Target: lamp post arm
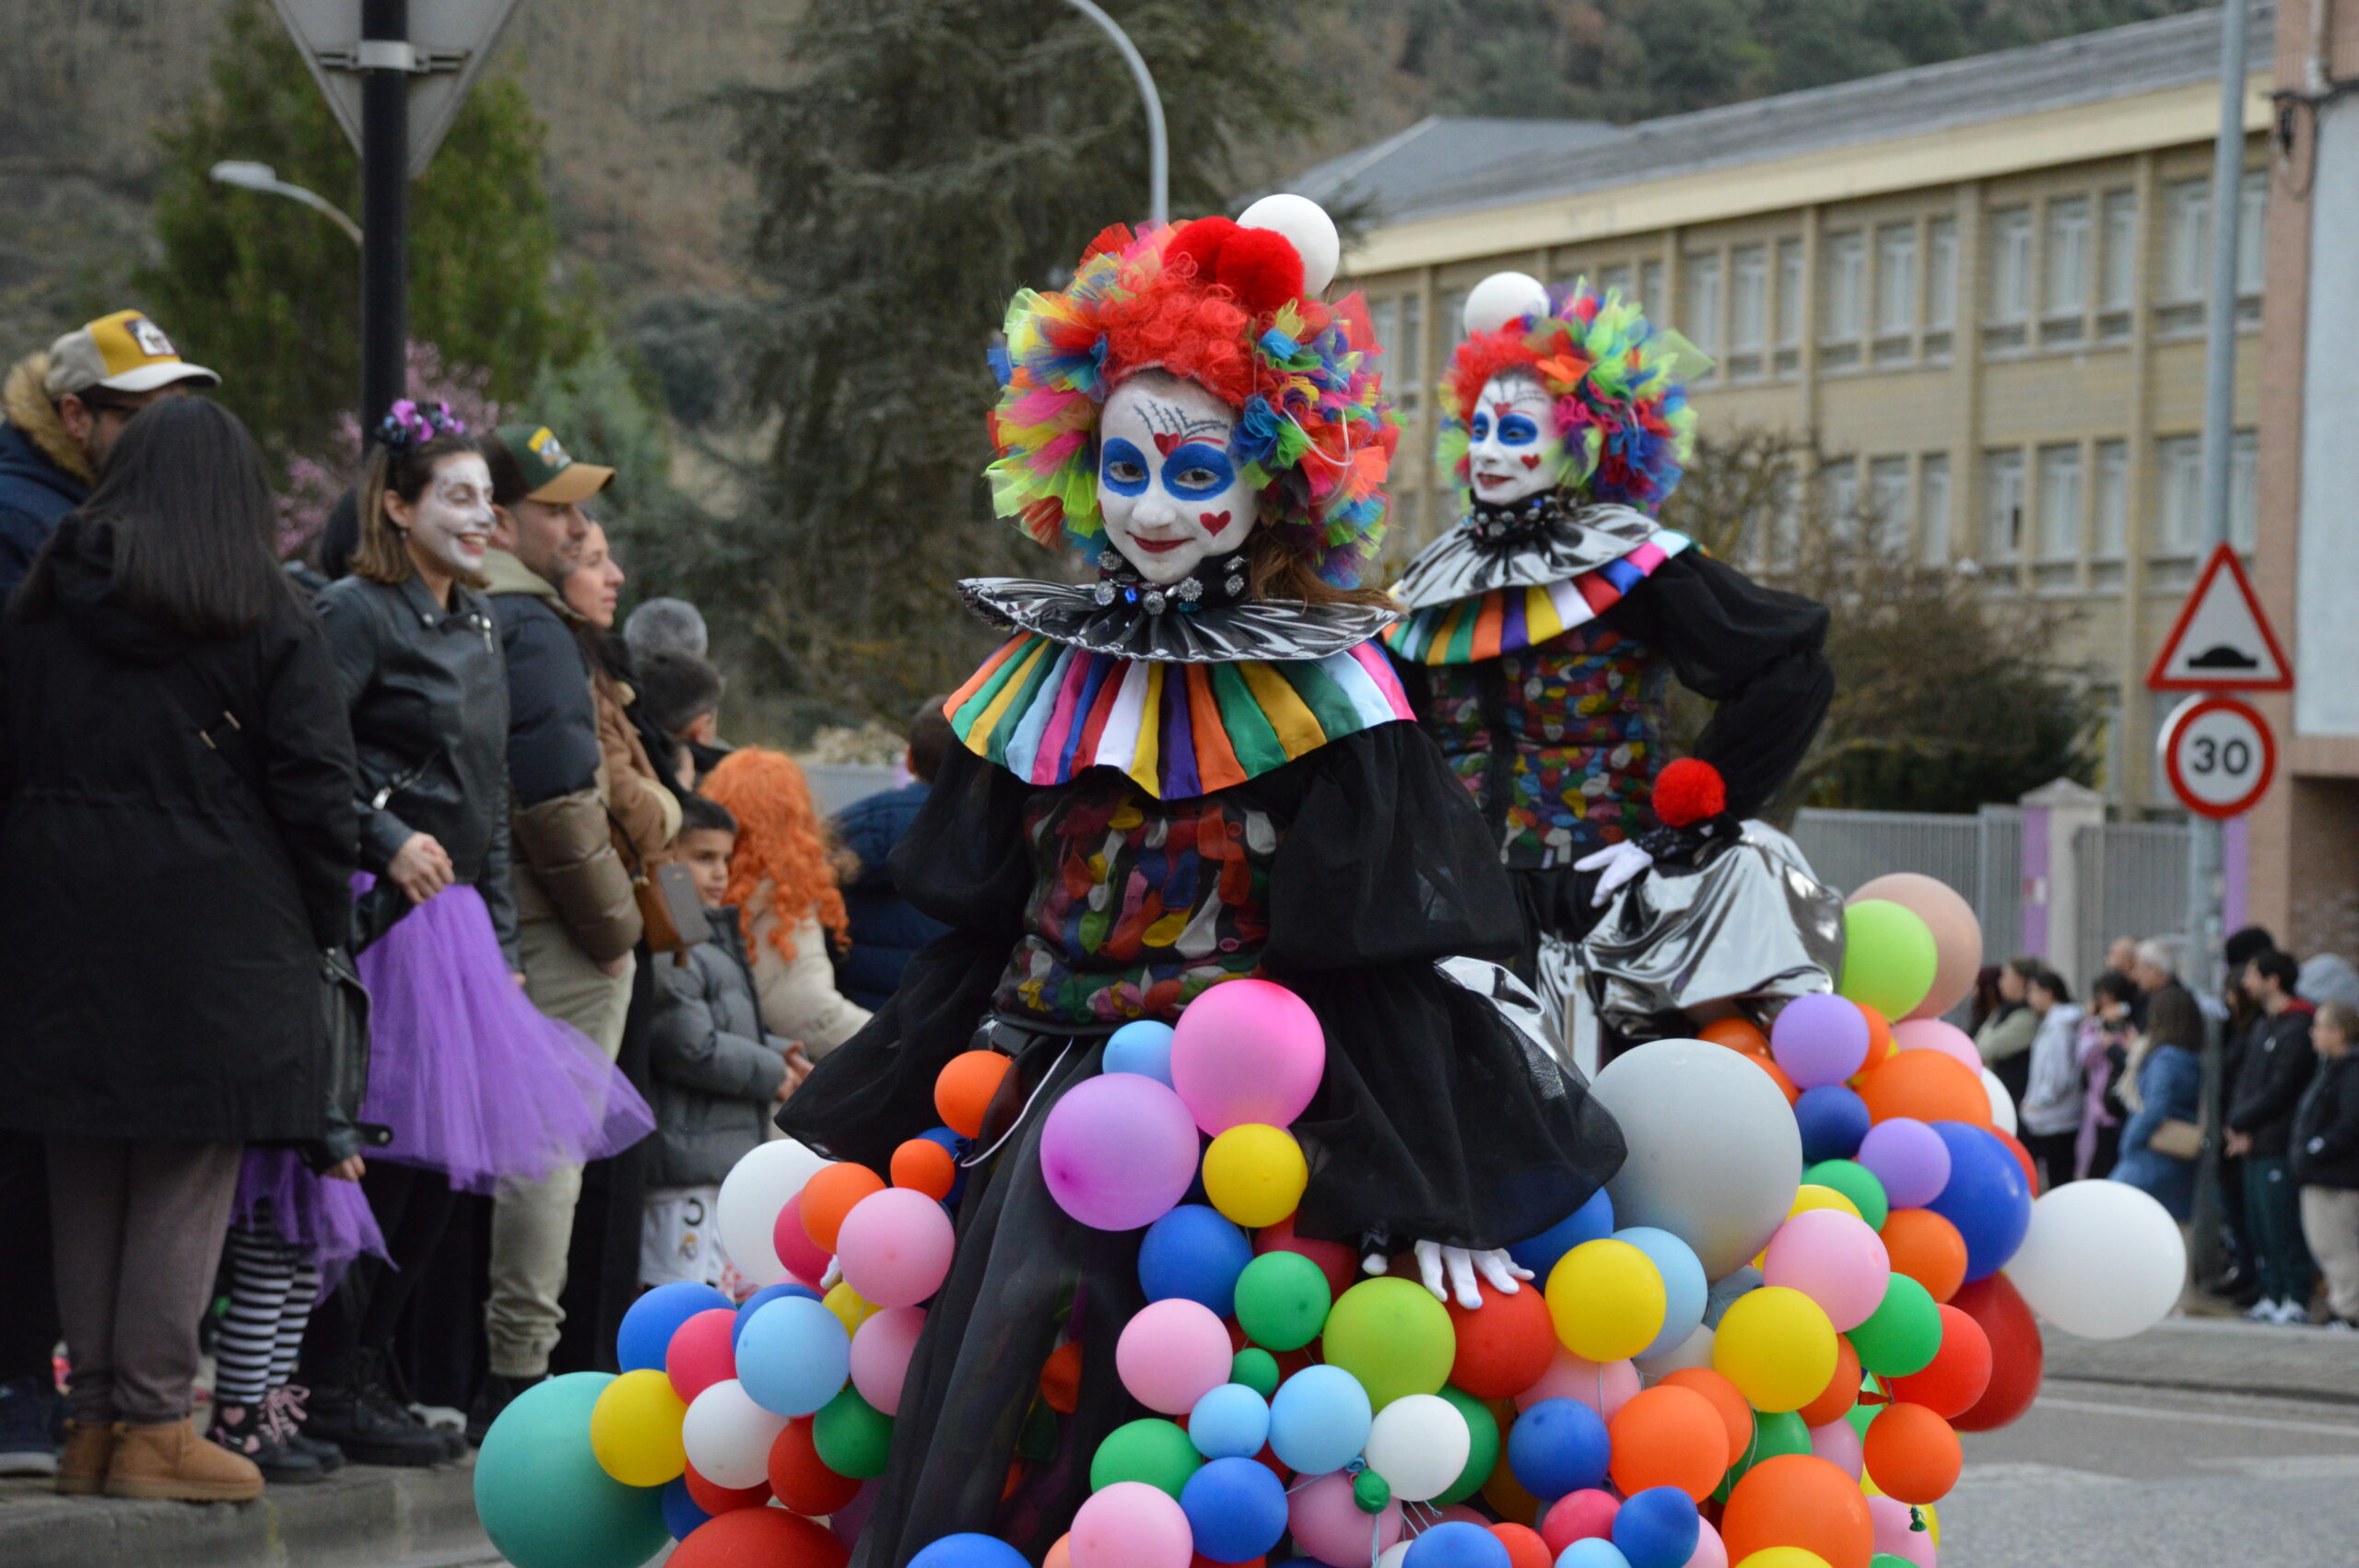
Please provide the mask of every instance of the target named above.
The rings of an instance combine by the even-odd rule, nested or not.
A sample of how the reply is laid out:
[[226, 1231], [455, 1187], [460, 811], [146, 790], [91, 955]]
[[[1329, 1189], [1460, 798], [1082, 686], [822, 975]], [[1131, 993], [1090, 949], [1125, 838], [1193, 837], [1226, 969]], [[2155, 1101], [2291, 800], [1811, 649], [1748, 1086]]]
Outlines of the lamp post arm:
[[1150, 221], [1159, 224], [1168, 221], [1168, 151], [1166, 121], [1160, 97], [1145, 60], [1122, 28], [1093, 0], [1067, 0], [1070, 5], [1101, 29], [1116, 45], [1138, 87], [1146, 116], [1149, 142]]

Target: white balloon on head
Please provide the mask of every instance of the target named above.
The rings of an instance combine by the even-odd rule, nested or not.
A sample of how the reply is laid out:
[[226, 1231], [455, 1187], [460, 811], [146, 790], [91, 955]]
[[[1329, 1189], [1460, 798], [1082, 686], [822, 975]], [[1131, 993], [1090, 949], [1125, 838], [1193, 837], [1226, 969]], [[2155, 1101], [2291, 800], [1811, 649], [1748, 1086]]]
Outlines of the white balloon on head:
[[1509, 271], [1492, 275], [1480, 282], [1467, 295], [1461, 317], [1468, 334], [1495, 331], [1510, 322], [1548, 307], [1546, 287], [1539, 280], [1524, 273]]
[[1275, 193], [1253, 202], [1236, 221], [1240, 228], [1267, 229], [1281, 234], [1293, 244], [1303, 263], [1305, 295], [1317, 297], [1332, 283], [1339, 269], [1341, 257], [1340, 236], [1333, 221], [1317, 203], [1297, 194]]

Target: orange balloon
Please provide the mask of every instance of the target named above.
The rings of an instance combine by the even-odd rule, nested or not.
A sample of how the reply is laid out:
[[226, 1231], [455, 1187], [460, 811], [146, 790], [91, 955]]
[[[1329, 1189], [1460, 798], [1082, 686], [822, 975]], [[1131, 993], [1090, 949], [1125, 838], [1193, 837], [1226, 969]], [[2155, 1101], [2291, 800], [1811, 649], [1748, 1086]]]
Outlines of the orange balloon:
[[1954, 1487], [1962, 1470], [1962, 1447], [1953, 1428], [1929, 1407], [1909, 1403], [1893, 1403], [1878, 1413], [1866, 1431], [1862, 1449], [1867, 1474], [1885, 1494], [1906, 1504], [1925, 1504], [1936, 1503]]
[[1807, 1427], [1823, 1426], [1844, 1416], [1859, 1399], [1861, 1370], [1856, 1352], [1847, 1336], [1837, 1335], [1837, 1364], [1825, 1387], [1798, 1412]]
[[1877, 1009], [1863, 1003], [1856, 1003], [1866, 1021], [1869, 1030], [1869, 1048], [1863, 1059], [1863, 1071], [1880, 1065], [1895, 1052], [1895, 1047], [1889, 1023]]
[[1508, 1465], [1503, 1462], [1498, 1464], [1482, 1489], [1482, 1495], [1495, 1512], [1507, 1522], [1536, 1527], [1541, 1508], [1541, 1502], [1516, 1480]]
[[957, 1167], [949, 1151], [937, 1142], [923, 1138], [909, 1140], [898, 1147], [891, 1157], [890, 1169], [893, 1186], [918, 1190], [938, 1200], [946, 1199], [956, 1182]]
[[1052, 1544], [1044, 1557], [1042, 1568], [1071, 1568], [1070, 1538], [1062, 1535]]
[[886, 1183], [866, 1166], [851, 1162], [839, 1162], [825, 1166], [809, 1178], [801, 1194], [801, 1211], [804, 1228], [814, 1243], [829, 1255], [836, 1253], [840, 1225], [852, 1208], [863, 1199], [885, 1188]]
[[1797, 1102], [1801, 1092], [1789, 1076], [1769, 1055], [1749, 1055], [1745, 1058], [1768, 1074], [1790, 1106]]
[[1769, 1547], [1790, 1546], [1814, 1552], [1831, 1568], [1869, 1568], [1873, 1551], [1873, 1528], [1866, 1500], [1857, 1482], [1837, 1465], [1811, 1454], [1778, 1455], [1756, 1464], [1736, 1483], [1727, 1502], [1720, 1527], [1729, 1562], [1735, 1564]]
[[1766, 1055], [1769, 1050], [1769, 1040], [1759, 1027], [1742, 1016], [1731, 1016], [1708, 1023], [1697, 1031], [1696, 1037], [1752, 1055]]
[[1925, 1121], [1957, 1120], [1987, 1129], [1992, 1126], [1989, 1094], [1978, 1075], [1942, 1052], [1925, 1049], [1900, 1051], [1860, 1078], [1858, 1088], [1874, 1123], [1902, 1116]]
[[1661, 1380], [1661, 1385], [1688, 1387], [1707, 1398], [1720, 1414], [1729, 1440], [1729, 1465], [1732, 1465], [1743, 1453], [1754, 1432], [1753, 1412], [1742, 1393], [1729, 1378], [1711, 1368], [1689, 1367], [1672, 1372]]
[[1490, 1525], [1491, 1533], [1507, 1548], [1509, 1568], [1549, 1568], [1554, 1559], [1542, 1537], [1531, 1527], [1510, 1523]]
[[1058, 1414], [1071, 1416], [1076, 1407], [1082, 1363], [1082, 1350], [1078, 1341], [1068, 1341], [1055, 1348], [1045, 1363], [1039, 1380], [1039, 1392], [1044, 1402]]
[[1713, 1492], [1728, 1468], [1729, 1429], [1715, 1401], [1692, 1388], [1665, 1385], [1642, 1391], [1626, 1401], [1608, 1422], [1611, 1444], [1610, 1474], [1625, 1497], [1656, 1486], [1675, 1486], [1698, 1502]]
[[946, 1127], [967, 1138], [979, 1136], [990, 1104], [1012, 1063], [1012, 1059], [994, 1051], [973, 1049], [953, 1058], [939, 1073], [934, 1089], [934, 1104]]
[[1938, 1304], [1949, 1301], [1964, 1281], [1967, 1260], [1966, 1244], [1956, 1228], [1946, 1217], [1926, 1209], [1895, 1209], [1888, 1214], [1881, 1234], [1894, 1272], [1907, 1275], [1920, 1283]]

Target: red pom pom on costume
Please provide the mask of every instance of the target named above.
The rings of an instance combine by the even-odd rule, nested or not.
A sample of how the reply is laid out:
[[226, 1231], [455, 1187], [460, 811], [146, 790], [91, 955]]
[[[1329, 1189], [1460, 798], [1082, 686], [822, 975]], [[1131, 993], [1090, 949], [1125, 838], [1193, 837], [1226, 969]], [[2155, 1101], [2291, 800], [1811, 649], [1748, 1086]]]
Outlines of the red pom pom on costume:
[[1657, 818], [1669, 827], [1683, 827], [1718, 816], [1727, 809], [1725, 782], [1715, 767], [1698, 758], [1683, 758], [1668, 764], [1655, 779], [1651, 802]]
[[1241, 232], [1234, 221], [1225, 216], [1214, 216], [1192, 220], [1180, 228], [1165, 251], [1167, 263], [1184, 257], [1191, 263], [1195, 277], [1207, 285], [1215, 281], [1220, 257], [1235, 237]]
[[1267, 314], [1303, 294], [1305, 270], [1298, 252], [1285, 236], [1269, 229], [1238, 229], [1221, 251], [1217, 263], [1217, 279], [1250, 311], [1257, 315]]

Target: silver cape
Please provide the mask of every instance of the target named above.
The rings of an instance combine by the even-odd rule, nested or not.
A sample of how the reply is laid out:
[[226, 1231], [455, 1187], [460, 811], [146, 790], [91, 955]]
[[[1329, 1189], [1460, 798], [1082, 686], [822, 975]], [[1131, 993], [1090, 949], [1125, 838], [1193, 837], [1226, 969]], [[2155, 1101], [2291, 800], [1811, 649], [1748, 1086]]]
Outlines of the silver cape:
[[1102, 606], [1090, 588], [1009, 578], [963, 579], [958, 586], [969, 607], [988, 622], [1035, 633], [1085, 651], [1161, 662], [1201, 663], [1321, 659], [1364, 643], [1399, 617], [1397, 612], [1379, 606], [1344, 603], [1313, 605], [1297, 602], [1239, 603], [1184, 611], [1175, 606], [1156, 614], [1123, 601]]
[[1423, 549], [1391, 591], [1392, 597], [1411, 612], [1441, 605], [1496, 589], [1545, 586], [1589, 572], [1631, 554], [1659, 532], [1659, 526], [1643, 513], [1620, 505], [1594, 505], [1579, 509], [1545, 527], [1534, 536], [1510, 544], [1482, 540], [1464, 522]]

